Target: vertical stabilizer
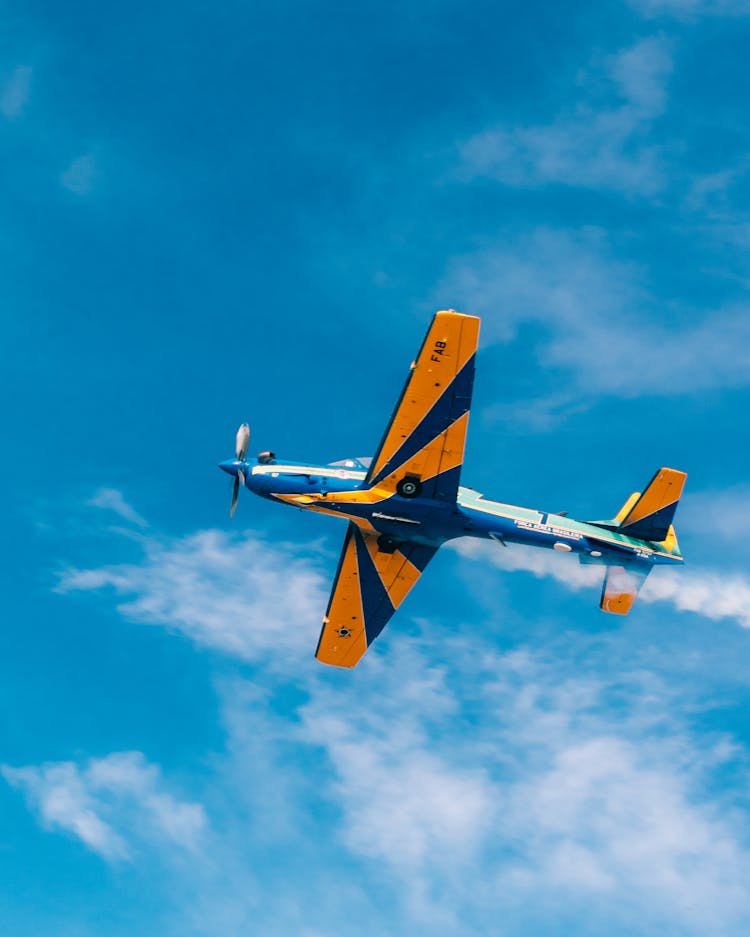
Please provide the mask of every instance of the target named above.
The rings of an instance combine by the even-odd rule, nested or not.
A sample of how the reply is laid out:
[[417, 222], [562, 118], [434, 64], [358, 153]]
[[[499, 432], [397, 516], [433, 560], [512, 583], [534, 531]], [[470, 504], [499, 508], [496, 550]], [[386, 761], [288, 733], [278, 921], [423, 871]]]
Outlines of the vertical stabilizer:
[[618, 529], [622, 533], [635, 538], [657, 542], [663, 542], [668, 536], [678, 502], [681, 496], [687, 475], [683, 472], [665, 467], [658, 470], [644, 491], [628, 510]]

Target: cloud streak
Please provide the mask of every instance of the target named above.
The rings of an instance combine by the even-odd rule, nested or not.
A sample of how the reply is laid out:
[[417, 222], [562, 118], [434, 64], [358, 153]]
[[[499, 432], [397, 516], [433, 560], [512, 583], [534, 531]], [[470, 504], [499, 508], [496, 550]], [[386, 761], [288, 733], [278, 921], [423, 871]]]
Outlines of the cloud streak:
[[60, 182], [64, 188], [76, 195], [83, 196], [89, 194], [96, 180], [97, 170], [94, 154], [85, 154], [74, 159], [60, 177]]
[[32, 74], [32, 67], [22, 66], [15, 69], [0, 91], [0, 112], [5, 118], [10, 120], [19, 117], [22, 113], [28, 100]]
[[[304, 741], [323, 747], [335, 775], [328, 793], [343, 815], [342, 839], [353, 854], [387, 865], [402, 884], [414, 918], [433, 918], [450, 934], [454, 908], [475, 924], [501, 912], [509, 934], [527, 932], [528, 910], [520, 911], [532, 896], [543, 896], [546, 914], [576, 901], [603, 900], [619, 922], [677, 918], [688, 933], [738, 920], [750, 904], [743, 877], [750, 866], [744, 831], [736, 830], [703, 793], [705, 777], [733, 756], [731, 748], [700, 745], [683, 731], [674, 707], [665, 715], [666, 690], [643, 675], [626, 679], [625, 718], [610, 709], [624, 676], [593, 675], [578, 658], [575, 677], [565, 661], [526, 649], [500, 655], [488, 647], [478, 654], [474, 643], [442, 635], [444, 653], [435, 655], [435, 640], [412, 643], [384, 656], [351, 688], [314, 686], [303, 710], [302, 731]], [[464, 676], [458, 684], [448, 676], [455, 666]], [[513, 915], [520, 912], [525, 924], [514, 929]]]
[[[660, 148], [647, 140], [652, 123], [663, 113], [666, 100], [666, 83], [672, 67], [669, 43], [660, 37], [650, 37], [604, 60], [599, 72], [585, 78], [585, 85], [591, 91], [575, 108], [564, 111], [549, 124], [489, 129], [473, 136], [460, 146], [461, 172], [465, 178], [489, 177], [510, 186], [529, 187], [552, 184], [598, 189], [610, 189], [628, 194], [652, 194], [663, 188], [665, 181]], [[604, 106], [594, 103], [603, 82], [608, 85], [610, 103]]]
[[239, 538], [216, 530], [206, 530], [178, 540], [163, 540], [154, 536], [143, 542], [144, 562], [87, 569], [69, 569], [61, 575], [57, 587], [60, 592], [111, 590], [126, 599], [118, 604], [118, 611], [128, 620], [177, 629], [201, 646], [213, 648], [249, 661], [275, 650], [283, 661], [306, 652], [311, 655], [318, 636], [329, 586], [310, 557], [300, 556], [299, 546], [269, 543], [251, 533]]
[[144, 528], [148, 526], [147, 522], [125, 499], [122, 492], [117, 489], [104, 487], [99, 489], [86, 505], [112, 511], [124, 520], [139, 527]]
[[[744, 305], [728, 306], [701, 313], [683, 305], [680, 326], [665, 324], [655, 297], [649, 292], [645, 271], [637, 265], [614, 258], [602, 231], [589, 227], [573, 233], [542, 227], [508, 245], [508, 239], [453, 259], [435, 293], [455, 306], [482, 316], [484, 341], [510, 343], [525, 322], [537, 326], [536, 356], [545, 370], [567, 375], [563, 391], [534, 405], [543, 426], [546, 406], [555, 413], [581, 404], [582, 399], [596, 393], [624, 397], [685, 394], [718, 387], [744, 387], [750, 380], [750, 318]], [[502, 406], [495, 414], [505, 416]]]
[[84, 765], [68, 762], [47, 763], [39, 766], [14, 767], [3, 764], [0, 771], [7, 782], [22, 791], [46, 828], [63, 830], [77, 837], [88, 848], [108, 861], [132, 859], [133, 838], [158, 841], [190, 851], [196, 850], [208, 824], [201, 804], [180, 800], [167, 790], [158, 767], [148, 762], [142, 752], [115, 752], [100, 759], [91, 759]]

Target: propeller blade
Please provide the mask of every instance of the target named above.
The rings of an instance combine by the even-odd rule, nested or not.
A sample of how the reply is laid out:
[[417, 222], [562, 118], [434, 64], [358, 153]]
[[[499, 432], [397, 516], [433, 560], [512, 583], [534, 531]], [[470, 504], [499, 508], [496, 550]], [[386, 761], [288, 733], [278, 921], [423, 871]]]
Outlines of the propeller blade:
[[232, 500], [230, 510], [230, 519], [234, 514], [237, 506], [239, 493], [240, 482], [239, 473], [234, 480], [232, 494]]
[[248, 424], [244, 422], [238, 429], [236, 436], [236, 446], [235, 448], [236, 458], [243, 462], [248, 449], [250, 437], [250, 429]]

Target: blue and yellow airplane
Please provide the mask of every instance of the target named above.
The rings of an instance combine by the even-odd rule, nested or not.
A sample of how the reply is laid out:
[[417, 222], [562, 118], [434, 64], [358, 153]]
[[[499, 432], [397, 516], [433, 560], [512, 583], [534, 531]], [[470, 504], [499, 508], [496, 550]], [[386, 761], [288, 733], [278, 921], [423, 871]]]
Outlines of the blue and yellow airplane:
[[452, 539], [467, 536], [493, 540], [503, 546], [516, 542], [577, 554], [581, 562], [601, 565], [605, 570], [600, 606], [606, 613], [627, 614], [653, 565], [683, 563], [672, 522], [687, 474], [670, 468], [660, 468], [642, 493], [634, 491], [613, 519], [586, 522], [490, 500], [459, 484], [470, 408], [480, 319], [452, 311], [439, 311], [433, 319], [375, 456], [316, 465], [278, 460], [272, 452], [260, 452], [255, 465], [245, 461], [250, 437], [247, 423], [237, 430], [236, 458], [219, 464], [234, 480], [231, 515], [236, 507], [240, 484], [271, 500], [348, 520], [348, 528], [316, 652], [319, 661], [346, 668], [355, 666], [398, 608], [441, 545]]

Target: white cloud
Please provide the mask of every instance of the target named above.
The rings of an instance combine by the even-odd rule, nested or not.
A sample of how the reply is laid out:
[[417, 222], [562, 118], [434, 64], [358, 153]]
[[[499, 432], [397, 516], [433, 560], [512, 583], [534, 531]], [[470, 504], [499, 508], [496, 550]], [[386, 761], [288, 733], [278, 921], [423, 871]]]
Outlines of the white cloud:
[[5, 118], [12, 119], [20, 116], [27, 102], [29, 94], [32, 71], [31, 67], [23, 66], [15, 69], [0, 90], [0, 112]]
[[747, 544], [747, 532], [750, 525], [750, 486], [740, 485], [721, 490], [697, 492], [692, 492], [690, 496], [680, 508], [680, 528], [702, 536], [709, 530], [712, 538], [717, 538], [737, 549]]
[[50, 829], [60, 829], [75, 835], [90, 849], [109, 861], [132, 858], [132, 842], [134, 838], [166, 842], [190, 851], [197, 849], [207, 825], [205, 814], [201, 804], [181, 800], [166, 790], [158, 767], [148, 762], [141, 752], [120, 752], [98, 759], [91, 759], [84, 766], [71, 762], [48, 763], [40, 766], [12, 767], [4, 764], [0, 769], [7, 782], [23, 791], [30, 805], [37, 811], [44, 826]]
[[744, 885], [750, 866], [746, 832], [704, 793], [705, 776], [735, 756], [733, 747], [699, 741], [683, 731], [676, 701], [648, 674], [592, 675], [572, 640], [570, 661], [530, 649], [498, 654], [489, 646], [435, 632], [429, 625], [430, 639], [418, 646], [402, 637], [398, 648], [380, 655], [354, 685], [310, 685], [310, 702], [302, 707], [301, 741], [324, 748], [333, 773], [321, 795], [335, 804], [342, 817], [340, 836], [352, 853], [389, 868], [406, 894], [411, 916], [445, 920], [445, 933], [455, 932], [458, 920], [476, 925], [501, 914], [509, 935], [527, 931], [513, 926], [513, 913], [533, 898], [553, 920], [558, 909], [605, 896], [608, 915], [619, 922], [678, 919], [684, 933], [720, 932], [750, 910], [750, 897]]
[[518, 869], [529, 877], [528, 887], [543, 881], [566, 890], [613, 895], [626, 888], [648, 903], [669, 907], [691, 927], [718, 924], [717, 918], [739, 916], [749, 905], [743, 870], [748, 870], [748, 853], [719, 812], [697, 801], [692, 791], [690, 772], [676, 771], [674, 765], [624, 738], [608, 735], [592, 735], [580, 741], [568, 739], [556, 747], [547, 767], [520, 780], [512, 791], [507, 827], [515, 842], [528, 842]]
[[664, 322], [663, 308], [647, 290], [645, 271], [614, 258], [601, 231], [589, 228], [573, 233], [541, 228], [509, 245], [506, 241], [454, 259], [436, 291], [444, 301], [483, 317], [483, 340], [506, 342], [514, 338], [521, 323], [534, 323], [542, 328], [536, 339], [538, 360], [543, 369], [575, 374], [575, 383], [565, 376], [564, 391], [541, 403], [556, 413], [580, 406], [582, 397], [597, 393], [627, 397], [695, 393], [709, 388], [746, 386], [750, 380], [750, 316], [746, 307], [734, 306], [701, 313], [683, 305], [679, 324]]
[[199, 644], [224, 651], [250, 661], [273, 650], [284, 663], [292, 656], [311, 656], [315, 648], [329, 587], [310, 558], [301, 557], [299, 545], [269, 544], [251, 533], [239, 538], [213, 529], [175, 540], [159, 540], [155, 536], [144, 542], [145, 557], [142, 563], [67, 570], [60, 578], [58, 589], [64, 592], [98, 590], [108, 586], [129, 599], [118, 604], [118, 610], [131, 621], [162, 625], [179, 630]]
[[672, 65], [668, 41], [658, 37], [650, 37], [606, 60], [603, 67], [605, 80], [609, 82], [611, 102], [604, 106], [593, 103], [601, 76], [586, 80], [592, 89], [591, 100], [585, 99], [575, 107], [564, 111], [550, 123], [532, 126], [498, 127], [476, 134], [461, 146], [462, 171], [468, 177], [487, 176], [509, 185], [525, 187], [553, 183], [594, 188], [612, 189], [628, 193], [650, 194], [662, 189], [665, 179], [659, 147], [647, 142], [648, 131], [665, 106], [665, 87]]
[[91, 191], [97, 175], [96, 162], [93, 154], [86, 154], [74, 159], [61, 175], [60, 180], [64, 188], [77, 195], [86, 195]]
[[662, 37], [649, 37], [607, 59], [607, 71], [611, 79], [616, 85], [623, 100], [643, 119], [657, 117], [662, 114], [666, 106], [666, 83], [672, 71], [672, 58], [669, 42]]
[[140, 527], [148, 527], [147, 522], [125, 499], [121, 491], [116, 489], [103, 487], [99, 489], [87, 503], [90, 506], [112, 511], [128, 522]]
[[337, 716], [334, 696], [316, 694], [315, 704], [305, 714], [306, 738], [324, 745], [336, 772], [336, 780], [330, 792], [346, 815], [346, 839], [353, 850], [415, 874], [438, 855], [443, 866], [459, 864], [474, 852], [492, 821], [493, 795], [487, 779], [480, 769], [466, 769], [430, 751], [424, 729], [407, 716], [391, 722], [381, 714], [374, 717], [360, 709], [352, 720], [352, 712]]

